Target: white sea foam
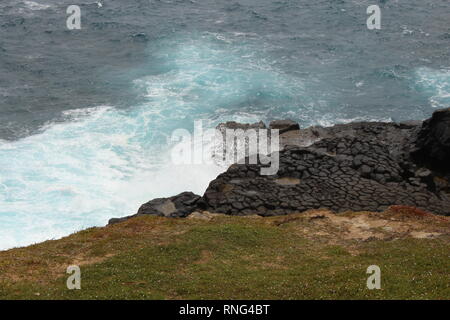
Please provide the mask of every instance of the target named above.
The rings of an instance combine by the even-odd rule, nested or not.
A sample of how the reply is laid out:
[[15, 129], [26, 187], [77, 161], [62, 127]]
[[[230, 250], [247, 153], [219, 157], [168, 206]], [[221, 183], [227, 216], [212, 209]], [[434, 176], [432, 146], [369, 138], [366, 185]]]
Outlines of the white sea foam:
[[96, 107], [98, 108], [74, 110], [65, 114], [71, 118], [70, 122], [49, 125], [43, 133], [13, 142], [0, 142], [0, 214], [0, 248], [5, 249], [14, 246], [19, 246], [54, 238], [58, 238], [72, 232], [95, 225], [104, 225], [110, 217], [134, 214], [139, 205], [155, 197], [168, 196], [188, 190], [198, 193], [202, 193], [211, 179], [224, 169], [214, 166], [172, 166], [168, 148], [151, 147], [145, 139], [146, 135], [152, 131], [151, 126], [142, 125], [145, 113], [143, 108], [132, 113], [121, 112], [109, 107]]
[[[226, 168], [213, 165], [172, 165], [171, 160], [171, 145], [169, 139], [173, 130], [181, 128], [192, 131], [195, 120], [205, 119], [205, 129], [214, 127], [224, 121], [254, 122], [277, 118], [291, 118], [305, 125], [330, 125], [354, 121], [389, 121], [393, 119], [348, 115], [328, 105], [336, 95], [311, 73], [307, 82], [281, 71], [268, 62], [254, 45], [235, 43], [233, 37], [205, 34], [184, 39], [170, 39], [157, 44], [162, 50], [151, 52], [161, 66], [161, 72], [152, 72], [134, 81], [136, 88], [146, 100], [126, 110], [105, 106], [67, 111], [62, 114], [65, 122], [47, 124], [40, 133], [17, 141], [0, 141], [0, 250], [64, 236], [87, 227], [103, 225], [112, 217], [119, 217], [135, 213], [141, 204], [156, 197], [172, 196], [184, 190], [202, 194], [212, 179]], [[448, 98], [448, 72], [422, 69], [417, 72], [420, 88], [436, 103], [445, 104]], [[308, 92], [313, 87], [314, 96]]]
[[168, 140], [173, 130], [180, 128], [192, 129], [194, 120], [207, 119], [206, 124], [212, 129], [218, 122], [230, 120], [253, 122], [260, 120], [266, 114], [255, 111], [250, 102], [264, 95], [269, 103], [301, 92], [303, 84], [265, 65], [264, 62], [241, 57], [250, 55], [241, 48], [234, 52], [231, 47], [222, 47], [226, 40], [209, 35], [181, 43], [175, 41], [168, 45], [168, 49], [160, 54], [165, 60], [167, 72], [135, 79], [135, 85], [146, 93], [146, 102], [125, 111], [109, 106], [72, 110], [62, 113], [65, 122], [47, 124], [39, 133], [17, 141], [0, 141], [0, 250], [64, 236], [87, 227], [103, 225], [112, 217], [119, 217], [135, 213], [141, 204], [156, 197], [171, 196], [184, 191], [191, 191], [202, 195], [210, 181], [226, 168], [213, 165], [173, 165], [170, 160], [170, 147]]
[[43, 10], [47, 9], [51, 7], [51, 5], [42, 3], [38, 3], [33, 1], [25, 1], [23, 2], [26, 6], [26, 7], [32, 10]]
[[432, 107], [437, 108], [443, 108], [450, 107], [450, 69], [435, 70], [430, 68], [419, 68], [416, 72], [416, 82], [419, 87], [428, 98], [430, 103]]

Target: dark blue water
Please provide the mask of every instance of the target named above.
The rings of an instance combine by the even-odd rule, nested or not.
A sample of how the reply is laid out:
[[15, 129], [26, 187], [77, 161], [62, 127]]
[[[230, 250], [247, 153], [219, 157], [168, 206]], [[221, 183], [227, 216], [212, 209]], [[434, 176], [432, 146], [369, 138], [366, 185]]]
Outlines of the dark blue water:
[[[189, 190], [201, 193], [222, 168], [208, 166], [175, 166], [168, 162], [169, 154], [168, 138], [175, 128], [192, 129], [194, 120], [205, 119], [210, 126], [226, 120], [253, 121], [289, 118], [299, 121], [302, 126], [327, 125], [358, 120], [396, 121], [427, 118], [436, 108], [450, 107], [450, 2], [441, 0], [355, 1], [307, 1], [303, 0], [281, 1], [255, 0], [227, 1], [196, 0], [186, 1], [127, 0], [105, 0], [100, 7], [96, 2], [65, 0], [30, 1], [2, 0], [0, 4], [0, 249], [62, 236], [85, 227], [104, 224], [109, 217], [133, 214], [140, 204], [152, 198]], [[73, 4], [81, 6], [82, 30], [66, 30], [66, 7]], [[382, 14], [381, 30], [368, 31], [366, 8], [372, 4], [379, 4]]]

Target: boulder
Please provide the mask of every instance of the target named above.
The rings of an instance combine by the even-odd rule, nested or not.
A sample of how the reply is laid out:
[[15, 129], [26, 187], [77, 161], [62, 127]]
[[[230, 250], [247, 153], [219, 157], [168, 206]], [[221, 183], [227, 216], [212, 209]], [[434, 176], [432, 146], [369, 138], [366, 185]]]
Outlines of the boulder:
[[270, 122], [269, 127], [271, 129], [275, 129], [279, 130], [279, 134], [282, 134], [291, 131], [295, 131], [300, 130], [300, 127], [298, 123], [294, 121], [290, 120], [275, 120]]
[[153, 215], [169, 217], [185, 217], [194, 211], [196, 207], [196, 203], [201, 197], [191, 192], [184, 192], [169, 198], [160, 198], [154, 199], [142, 205], [139, 209], [137, 215]]
[[435, 111], [430, 119], [424, 121], [416, 142], [416, 149], [412, 152], [412, 156], [415, 161], [421, 164], [445, 174], [450, 174], [450, 108]]
[[267, 129], [267, 128], [264, 122], [262, 121], [255, 123], [252, 124], [240, 123], [233, 121], [229, 121], [224, 123], [221, 123], [215, 128], [220, 130], [223, 132], [227, 129], [231, 129], [235, 130], [240, 129], [244, 130], [253, 129], [257, 130], [260, 129]]
[[109, 220], [109, 224], [112, 224], [124, 221], [133, 217], [144, 215], [151, 215], [174, 218], [182, 218], [186, 217], [194, 211], [196, 210], [196, 203], [201, 197], [191, 192], [184, 192], [175, 196], [167, 198], [160, 198], [154, 199], [144, 204], [139, 208], [138, 212], [134, 215], [121, 218], [113, 218]]

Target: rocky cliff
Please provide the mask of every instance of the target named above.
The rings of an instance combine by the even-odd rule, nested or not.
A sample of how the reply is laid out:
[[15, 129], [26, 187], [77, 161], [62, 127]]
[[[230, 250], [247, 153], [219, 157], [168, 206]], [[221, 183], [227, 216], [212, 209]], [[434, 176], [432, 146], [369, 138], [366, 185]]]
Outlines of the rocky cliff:
[[[278, 129], [280, 133], [279, 170], [275, 175], [268, 176], [260, 175], [261, 164], [234, 164], [212, 181], [202, 197], [188, 192], [169, 198], [155, 199], [143, 205], [135, 216], [148, 214], [170, 217], [185, 217], [195, 211], [207, 211], [232, 215], [248, 215], [257, 214], [261, 216], [283, 215], [321, 208], [332, 210], [336, 213], [346, 211], [382, 211], [393, 205], [402, 205], [415, 207], [441, 215], [450, 215], [450, 108], [436, 111], [431, 118], [423, 122], [417, 121], [398, 123], [365, 122], [336, 125], [332, 127], [313, 127], [301, 129], [297, 123], [287, 120], [270, 122], [269, 129]], [[231, 122], [219, 125], [220, 128], [267, 128], [263, 122], [251, 125]], [[127, 218], [111, 219], [110, 223], [119, 222]]]

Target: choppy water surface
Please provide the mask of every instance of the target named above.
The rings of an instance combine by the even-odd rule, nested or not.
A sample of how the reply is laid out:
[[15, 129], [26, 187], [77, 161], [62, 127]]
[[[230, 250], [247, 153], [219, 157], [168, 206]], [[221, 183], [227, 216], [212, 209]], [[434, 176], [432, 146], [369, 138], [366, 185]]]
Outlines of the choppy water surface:
[[[205, 119], [211, 127], [224, 120], [253, 121], [289, 118], [299, 121], [302, 126], [327, 125], [358, 120], [396, 121], [427, 118], [436, 108], [450, 106], [450, 3], [444, 0], [422, 1], [415, 0], [377, 1], [382, 11], [382, 30], [368, 31], [366, 25], [366, 9], [373, 1], [312, 1], [300, 0], [278, 1], [258, 0], [222, 1], [104, 0], [101, 7], [94, 1], [51, 0], [33, 1], [2, 0], [0, 4], [0, 250], [62, 236], [86, 227], [105, 224], [109, 218], [135, 213], [140, 204], [155, 197], [172, 195], [188, 189], [201, 194], [209, 183], [222, 169], [214, 166], [173, 166], [170, 161], [167, 139], [173, 130], [179, 128], [192, 129], [194, 119]], [[82, 12], [82, 30], [66, 30], [66, 7], [78, 3]]]

